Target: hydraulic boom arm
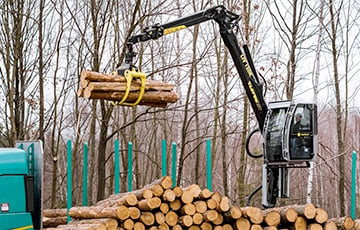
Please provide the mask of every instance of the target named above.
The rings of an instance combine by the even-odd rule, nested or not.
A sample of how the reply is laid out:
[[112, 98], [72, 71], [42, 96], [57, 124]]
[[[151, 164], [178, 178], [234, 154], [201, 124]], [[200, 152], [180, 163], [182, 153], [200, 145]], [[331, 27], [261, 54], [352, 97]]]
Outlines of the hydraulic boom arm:
[[220, 6], [213, 7], [186, 17], [180, 18], [174, 21], [162, 25], [158, 24], [145, 28], [142, 33], [130, 37], [127, 44], [128, 51], [125, 58], [125, 62], [129, 65], [133, 65], [133, 58], [136, 54], [133, 50], [133, 45], [139, 42], [158, 39], [162, 36], [184, 29], [190, 26], [196, 25], [206, 21], [213, 20], [217, 22], [219, 26], [221, 36], [232, 57], [240, 78], [258, 122], [259, 128], [262, 131], [264, 127], [265, 118], [268, 110], [268, 108], [264, 100], [263, 94], [262, 85], [258, 78], [247, 44], [243, 45], [243, 53], [233, 30], [238, 29], [238, 23], [241, 18], [240, 16], [227, 10], [224, 6], [220, 5]]

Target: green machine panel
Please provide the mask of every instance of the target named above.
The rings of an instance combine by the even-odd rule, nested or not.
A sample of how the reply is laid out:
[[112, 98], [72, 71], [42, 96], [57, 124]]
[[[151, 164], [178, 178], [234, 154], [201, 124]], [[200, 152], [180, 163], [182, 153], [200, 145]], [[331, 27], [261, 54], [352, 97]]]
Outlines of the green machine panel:
[[1, 225], [0, 229], [14, 229], [29, 230], [33, 230], [34, 228], [32, 222], [32, 218], [30, 213], [9, 213], [7, 214], [1, 214], [0, 217], [0, 221]]
[[11, 213], [26, 212], [26, 194], [24, 180], [24, 176], [22, 175], [1, 175], [0, 178], [0, 197], [1, 211], [0, 215], [4, 213]]
[[12, 229], [16, 228], [25, 229], [33, 229], [33, 224], [31, 212], [27, 212], [27, 203], [26, 198], [27, 194], [26, 179], [29, 172], [27, 156], [25, 151], [15, 148], [0, 148], [0, 208], [0, 229]]
[[32, 215], [33, 224], [35, 229], [42, 229], [42, 209], [43, 211], [42, 202], [42, 196], [43, 174], [43, 145], [42, 141], [16, 141], [15, 147], [24, 150], [26, 153], [27, 160], [29, 171], [29, 175], [33, 177], [33, 195], [34, 205]]

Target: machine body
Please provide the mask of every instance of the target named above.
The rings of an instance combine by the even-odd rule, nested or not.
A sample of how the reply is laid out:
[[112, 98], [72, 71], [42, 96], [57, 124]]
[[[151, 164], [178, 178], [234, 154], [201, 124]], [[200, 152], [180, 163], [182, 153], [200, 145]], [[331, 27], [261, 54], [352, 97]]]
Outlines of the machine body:
[[[263, 207], [274, 207], [277, 196], [283, 196], [288, 195], [288, 191], [284, 191], [288, 188], [288, 168], [304, 167], [308, 167], [310, 162], [316, 159], [317, 133], [317, 113], [316, 104], [312, 103], [296, 103], [293, 101], [283, 101], [266, 103], [264, 97], [264, 87], [265, 79], [261, 81], [256, 70], [249, 50], [245, 41], [241, 42], [244, 44], [241, 48], [235, 33], [240, 31], [239, 21], [241, 20], [241, 16], [229, 11], [224, 6], [220, 5], [178, 19], [164, 24], [157, 24], [147, 27], [139, 34], [130, 37], [127, 43], [127, 53], [125, 57], [125, 62], [119, 69], [122, 71], [127, 68], [134, 68], [133, 58], [137, 56], [133, 46], [137, 43], [158, 39], [162, 36], [179, 31], [198, 24], [213, 20], [219, 25], [219, 30], [222, 39], [230, 54], [258, 123], [258, 131], [260, 131], [264, 139], [264, 144], [263, 153], [259, 155], [255, 155], [250, 152], [247, 144], [247, 152], [251, 157], [264, 157], [263, 183], [262, 185], [263, 199]], [[248, 139], [256, 132], [251, 132]]]

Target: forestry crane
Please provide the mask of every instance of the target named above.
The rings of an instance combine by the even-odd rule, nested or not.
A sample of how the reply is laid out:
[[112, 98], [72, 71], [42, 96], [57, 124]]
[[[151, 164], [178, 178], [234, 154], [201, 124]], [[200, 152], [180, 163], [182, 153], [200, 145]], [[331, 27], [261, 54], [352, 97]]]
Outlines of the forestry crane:
[[[125, 63], [120, 66], [117, 71], [120, 75], [124, 75], [124, 71], [137, 71], [133, 63], [133, 59], [136, 55], [133, 49], [134, 44], [151, 40], [155, 40], [165, 35], [211, 20], [213, 20], [219, 25], [220, 33], [224, 43], [229, 51], [255, 115], [258, 123], [258, 128], [249, 134], [246, 144], [246, 149], [248, 154], [253, 157], [264, 157], [262, 177], [262, 183], [248, 198], [248, 202], [254, 194], [262, 188], [262, 204], [265, 208], [275, 206], [277, 197], [289, 197], [289, 176], [288, 169], [292, 168], [309, 167], [309, 162], [315, 161], [317, 153], [317, 108], [316, 104], [310, 103], [296, 103], [293, 101], [281, 101], [271, 102], [267, 104], [264, 99], [263, 90], [264, 81], [260, 81], [249, 51], [248, 47], [245, 42], [241, 49], [236, 34], [239, 30], [239, 23], [241, 16], [229, 11], [224, 6], [220, 5], [178, 19], [164, 24], [157, 24], [147, 27], [139, 34], [130, 37], [127, 43], [127, 52], [125, 58]], [[249, 141], [251, 137], [256, 131], [260, 131], [263, 138], [263, 153], [257, 155], [252, 153], [249, 149]]]

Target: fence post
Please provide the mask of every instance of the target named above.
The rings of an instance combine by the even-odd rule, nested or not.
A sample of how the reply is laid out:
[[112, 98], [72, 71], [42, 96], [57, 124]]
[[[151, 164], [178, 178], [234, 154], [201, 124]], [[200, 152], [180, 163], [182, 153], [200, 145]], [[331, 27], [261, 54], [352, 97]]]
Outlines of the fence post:
[[356, 185], [356, 153], [357, 152], [353, 151], [352, 156], [352, 178], [351, 195], [351, 216], [353, 219], [357, 219], [355, 218], [356, 210], [356, 199], [355, 195]]
[[88, 164], [88, 145], [86, 141], [84, 144], [83, 167], [83, 206], [87, 206], [87, 184], [88, 168], [87, 170]]
[[175, 187], [176, 183], [176, 144], [174, 141], [172, 144], [172, 180], [173, 182], [172, 187]]
[[209, 139], [208, 138], [206, 143], [207, 157], [207, 187], [211, 192], [212, 190], [212, 186], [211, 182], [212, 184], [211, 171], [211, 140]]
[[132, 142], [129, 142], [128, 145], [128, 191], [132, 191]]
[[115, 194], [118, 194], [120, 189], [119, 184], [119, 176], [120, 172], [119, 167], [119, 141], [117, 138], [115, 141], [115, 160], [114, 158], [115, 164], [115, 170], [114, 174], [115, 182]]
[[69, 215], [69, 209], [71, 208], [72, 204], [72, 151], [71, 140], [68, 140], [67, 143], [67, 222], [70, 222], [71, 219]]
[[164, 138], [162, 141], [162, 175], [163, 177], [166, 176], [167, 172], [166, 165], [166, 141]]

